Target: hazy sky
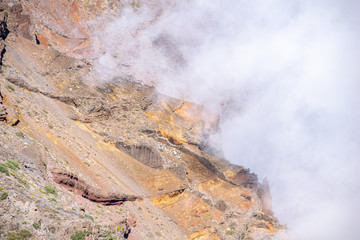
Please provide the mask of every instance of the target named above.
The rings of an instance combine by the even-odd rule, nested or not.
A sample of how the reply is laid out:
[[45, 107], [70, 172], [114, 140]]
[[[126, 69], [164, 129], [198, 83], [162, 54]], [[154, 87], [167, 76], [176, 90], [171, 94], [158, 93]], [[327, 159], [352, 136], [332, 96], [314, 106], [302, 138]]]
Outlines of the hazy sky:
[[360, 38], [360, 1], [291, 1], [287, 0], [249, 1], [233, 0], [189, 1], [169, 6], [164, 2], [164, 12], [159, 16], [155, 10], [144, 6], [135, 12], [130, 9], [124, 11], [121, 16], [106, 27], [102, 39], [104, 54], [98, 59], [97, 68], [104, 82], [122, 74], [131, 74], [141, 81], [155, 83], [160, 91], [168, 95], [195, 101], [222, 113], [222, 145], [226, 158], [234, 163], [248, 167], [262, 178], [267, 177], [271, 186], [275, 214], [281, 222], [287, 224], [294, 239], [311, 240], [358, 240], [360, 233], [360, 224], [356, 217], [360, 214], [360, 110], [359, 106], [360, 74]]

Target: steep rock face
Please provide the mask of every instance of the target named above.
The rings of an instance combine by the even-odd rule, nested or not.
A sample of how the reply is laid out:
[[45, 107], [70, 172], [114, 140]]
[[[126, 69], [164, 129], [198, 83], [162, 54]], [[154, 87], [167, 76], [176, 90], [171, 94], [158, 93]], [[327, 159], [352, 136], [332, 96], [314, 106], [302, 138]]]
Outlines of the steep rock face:
[[[0, 160], [1, 164], [0, 193], [0, 239], [24, 234], [33, 239], [70, 239], [71, 235], [83, 234], [89, 239], [119, 238], [123, 239], [270, 239], [277, 236], [282, 227], [272, 215], [269, 203], [269, 190], [267, 185], [258, 183], [256, 175], [241, 167], [230, 164], [217, 156], [221, 156], [221, 151], [210, 144], [209, 136], [218, 132], [219, 116], [198, 105], [161, 95], [154, 88], [137, 82], [127, 75], [116, 81], [101, 85], [89, 84], [88, 80], [93, 74], [93, 61], [86, 57], [86, 41], [90, 42], [91, 31], [82, 23], [106, 11], [117, 11], [125, 3], [106, 1], [8, 1], [2, 5], [2, 14], [8, 13], [9, 34], [3, 41], [5, 48], [3, 70], [0, 80], [1, 91], [0, 128]], [[75, 54], [86, 58], [74, 58]]]

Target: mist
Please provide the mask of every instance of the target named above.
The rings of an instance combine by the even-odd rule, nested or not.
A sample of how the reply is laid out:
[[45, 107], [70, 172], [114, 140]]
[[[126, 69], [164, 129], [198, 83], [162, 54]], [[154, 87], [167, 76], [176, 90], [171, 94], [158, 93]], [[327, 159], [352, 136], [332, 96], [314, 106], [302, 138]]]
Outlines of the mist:
[[160, 92], [201, 104], [221, 114], [221, 143], [226, 159], [233, 163], [248, 167], [262, 179], [266, 177], [270, 184], [273, 200], [273, 209], [280, 222], [288, 226], [290, 239], [317, 240], [359, 239], [360, 229], [358, 218], [360, 211], [360, 110], [359, 106], [360, 72], [360, 27], [360, 1], [291, 1], [281, 0], [259, 1], [221, 0], [203, 1], [188, 1], [177, 3], [160, 2], [157, 7], [145, 3], [137, 9], [128, 8], [103, 29], [101, 41], [100, 55], [96, 68], [102, 83], [126, 75], [132, 75], [136, 80], [155, 85]]

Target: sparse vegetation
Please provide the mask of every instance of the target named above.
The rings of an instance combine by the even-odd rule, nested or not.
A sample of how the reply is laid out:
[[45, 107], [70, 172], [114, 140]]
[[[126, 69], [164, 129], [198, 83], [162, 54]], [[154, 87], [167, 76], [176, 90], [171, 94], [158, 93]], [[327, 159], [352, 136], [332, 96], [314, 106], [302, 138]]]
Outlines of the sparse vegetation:
[[85, 217], [90, 218], [88, 219], [94, 220], [94, 218], [90, 215], [85, 213], [85, 215], [84, 213]]
[[48, 126], [49, 129], [53, 129], [53, 127], [50, 123]]
[[24, 240], [29, 239], [32, 235], [32, 234], [29, 230], [25, 229], [20, 230], [22, 231], [16, 232], [9, 232], [8, 235], [8, 239], [11, 240]]
[[139, 8], [140, 7], [140, 3], [137, 1], [132, 1], [131, 4], [132, 8], [135, 10]]
[[[83, 231], [77, 231], [73, 234], [71, 236], [71, 240], [85, 240], [85, 236], [88, 236], [92, 234], [92, 231], [90, 230], [85, 230]], [[75, 230], [76, 230], [75, 226], [74, 229]]]
[[15, 91], [15, 88], [11, 85], [7, 85], [7, 89], [12, 90], [10, 91]]
[[232, 229], [227, 229], [229, 230], [226, 230], [225, 234], [228, 235], [232, 235], [236, 232]]
[[55, 203], [57, 203], [57, 200], [54, 198], [48, 198], [49, 200]]
[[59, 194], [57, 192], [52, 186], [46, 185], [44, 189], [45, 189], [45, 190], [48, 194], [52, 194], [56, 196]]
[[71, 240], [85, 240], [85, 232], [83, 231], [76, 231], [75, 233], [71, 235]]
[[6, 192], [5, 192], [1, 194], [0, 199], [0, 200], [4, 200], [8, 197], [8, 193]]
[[29, 189], [30, 187], [28, 184], [28, 183], [25, 178], [24, 180], [19, 174], [15, 172], [11, 172], [10, 174], [15, 177], [18, 181], [18, 182], [22, 184], [27, 188]]
[[40, 223], [36, 222], [35, 223], [34, 221], [33, 226], [36, 230], [40, 228]]
[[9, 175], [9, 173], [7, 165], [3, 163], [0, 163], [0, 172], [1, 172], [7, 175], [8, 177]]
[[23, 132], [19, 131], [20, 132], [16, 132], [16, 136], [18, 136], [20, 138], [25, 138], [25, 134]]
[[8, 160], [6, 164], [8, 167], [14, 170], [19, 169], [19, 165], [16, 161], [10, 160]]
[[115, 234], [112, 233], [111, 230], [107, 229], [108, 230], [101, 230], [99, 234], [98, 240], [115, 240], [117, 239]]

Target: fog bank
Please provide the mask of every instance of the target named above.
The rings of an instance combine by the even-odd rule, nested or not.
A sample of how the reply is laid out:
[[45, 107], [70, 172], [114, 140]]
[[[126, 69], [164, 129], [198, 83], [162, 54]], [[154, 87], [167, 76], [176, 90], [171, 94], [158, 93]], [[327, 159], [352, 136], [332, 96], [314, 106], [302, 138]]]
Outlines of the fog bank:
[[261, 178], [267, 177], [271, 187], [275, 215], [289, 227], [290, 236], [294, 239], [319, 240], [359, 239], [360, 231], [358, 220], [360, 196], [360, 110], [359, 106], [360, 72], [360, 37], [360, 1], [291, 1], [279, 0], [261, 1], [257, 0], [249, 1], [232, 0], [194, 1], [189, 0], [177, 4], [161, 3], [162, 8], [149, 7], [145, 3], [137, 9], [127, 9], [116, 19], [107, 26], [102, 34], [102, 54], [97, 63], [97, 70], [103, 82], [125, 75], [132, 75], [138, 80], [147, 83], [154, 83], [162, 93], [197, 102], [222, 114], [222, 145], [226, 158], [231, 162], [248, 167]]

